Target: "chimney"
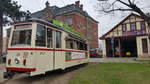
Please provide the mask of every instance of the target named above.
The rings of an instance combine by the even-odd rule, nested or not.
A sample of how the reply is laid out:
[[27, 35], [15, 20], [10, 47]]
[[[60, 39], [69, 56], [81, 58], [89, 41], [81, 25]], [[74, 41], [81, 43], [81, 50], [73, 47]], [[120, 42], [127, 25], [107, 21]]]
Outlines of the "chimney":
[[83, 11], [83, 4], [81, 4], [80, 7]]
[[80, 5], [80, 1], [76, 1], [75, 4], [75, 5], [79, 7]]
[[46, 3], [45, 2], [46, 8], [50, 7], [50, 5], [48, 1]]

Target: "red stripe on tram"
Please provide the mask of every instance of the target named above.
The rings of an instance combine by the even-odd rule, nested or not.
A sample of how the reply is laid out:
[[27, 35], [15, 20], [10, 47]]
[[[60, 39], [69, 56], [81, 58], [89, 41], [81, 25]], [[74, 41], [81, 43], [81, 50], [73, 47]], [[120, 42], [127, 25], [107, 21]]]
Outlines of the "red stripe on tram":
[[37, 48], [9, 48], [6, 50], [36, 50], [49, 51], [59, 51], [72, 52], [76, 52], [87, 53], [87, 51], [82, 51], [74, 50], [70, 50], [58, 49], [49, 49]]
[[14, 71], [36, 71], [36, 68], [20, 68], [10, 67], [6, 67], [7, 70]]

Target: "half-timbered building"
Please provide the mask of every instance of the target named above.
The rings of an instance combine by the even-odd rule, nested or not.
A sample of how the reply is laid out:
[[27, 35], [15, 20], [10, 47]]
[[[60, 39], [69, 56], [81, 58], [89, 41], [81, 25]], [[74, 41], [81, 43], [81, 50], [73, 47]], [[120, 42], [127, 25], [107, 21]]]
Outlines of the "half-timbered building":
[[103, 56], [106, 57], [135, 57], [142, 58], [149, 57], [150, 53], [150, 42], [148, 38], [148, 35], [149, 29], [147, 24], [139, 15], [132, 13], [129, 15], [113, 28], [101, 37], [99, 38], [102, 40], [103, 50]]

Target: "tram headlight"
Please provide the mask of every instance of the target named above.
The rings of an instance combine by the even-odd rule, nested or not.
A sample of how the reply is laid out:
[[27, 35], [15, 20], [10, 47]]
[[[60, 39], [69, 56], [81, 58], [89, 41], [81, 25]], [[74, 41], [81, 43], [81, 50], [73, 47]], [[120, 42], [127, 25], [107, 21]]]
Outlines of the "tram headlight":
[[25, 67], [26, 63], [26, 59], [23, 60], [23, 64]]
[[19, 58], [15, 58], [14, 61], [17, 65], [18, 64], [20, 63], [20, 59]]
[[8, 65], [11, 65], [11, 59], [8, 60]]

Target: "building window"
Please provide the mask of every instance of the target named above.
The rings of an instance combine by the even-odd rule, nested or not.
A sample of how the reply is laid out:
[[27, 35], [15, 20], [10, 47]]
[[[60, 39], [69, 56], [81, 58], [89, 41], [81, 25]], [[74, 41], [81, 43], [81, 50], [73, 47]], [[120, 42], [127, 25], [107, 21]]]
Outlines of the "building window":
[[130, 24], [131, 31], [137, 30], [136, 29], [136, 23], [135, 22]]
[[87, 27], [88, 29], [92, 29], [92, 25], [93, 27], [92, 23], [88, 22]]
[[48, 48], [52, 48], [52, 29], [48, 28], [47, 29], [47, 46]]
[[143, 38], [142, 41], [142, 49], [143, 53], [148, 53], [148, 45], [147, 38]]
[[66, 17], [66, 24], [70, 26], [72, 25], [72, 17], [70, 16], [68, 17]]
[[36, 39], [36, 46], [46, 46], [46, 27], [42, 25], [38, 24], [37, 26]]
[[61, 48], [61, 32], [57, 31], [56, 32], [56, 48]]
[[118, 27], [116, 30], [117, 36], [119, 34]]
[[125, 32], [127, 31], [127, 27], [126, 24], [123, 24], [122, 27], [122, 31]]
[[144, 30], [146, 27], [145, 22], [143, 20], [141, 23], [140, 21], [141, 29], [142, 30]]

